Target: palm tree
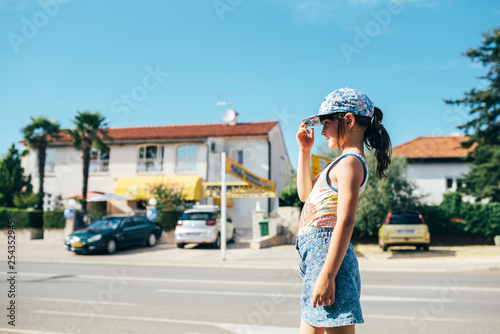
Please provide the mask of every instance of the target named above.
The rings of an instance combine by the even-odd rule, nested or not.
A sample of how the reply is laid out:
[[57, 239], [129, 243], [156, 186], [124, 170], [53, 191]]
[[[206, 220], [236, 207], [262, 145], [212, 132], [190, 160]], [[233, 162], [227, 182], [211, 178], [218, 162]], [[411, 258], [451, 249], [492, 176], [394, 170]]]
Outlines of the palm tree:
[[82, 150], [83, 168], [83, 184], [82, 195], [83, 199], [82, 206], [83, 211], [86, 211], [87, 201], [87, 194], [89, 170], [91, 148], [94, 147], [102, 151], [106, 151], [109, 150], [108, 146], [103, 141], [112, 140], [105, 129], [107, 126], [105, 119], [99, 112], [78, 112], [73, 121], [76, 127], [75, 129], [70, 129], [62, 130], [71, 136], [71, 144], [78, 150]]
[[38, 209], [43, 211], [44, 187], [44, 176], [45, 170], [46, 150], [47, 146], [51, 144], [55, 140], [59, 139], [60, 126], [59, 123], [52, 119], [48, 119], [45, 117], [41, 117], [35, 118], [31, 117], [32, 122], [21, 130], [22, 131], [26, 145], [36, 151], [38, 160], [39, 184], [37, 206]]

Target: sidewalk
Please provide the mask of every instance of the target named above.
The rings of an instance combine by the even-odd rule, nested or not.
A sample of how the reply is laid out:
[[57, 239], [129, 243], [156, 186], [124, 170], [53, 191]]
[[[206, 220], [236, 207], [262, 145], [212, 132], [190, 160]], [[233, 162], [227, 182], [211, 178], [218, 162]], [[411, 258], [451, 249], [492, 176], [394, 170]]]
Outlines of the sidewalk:
[[[173, 245], [161, 243], [152, 248], [144, 247], [128, 248], [111, 255], [100, 254], [90, 255], [79, 255], [66, 250], [62, 241], [46, 240], [25, 240], [18, 242], [16, 252], [17, 263], [29, 262], [52, 263], [158, 266], [198, 267], [214, 267], [256, 269], [286, 269], [297, 270], [299, 261], [298, 254], [293, 245], [285, 245], [257, 250], [250, 249], [248, 242], [240, 242], [228, 245], [225, 261], [221, 260], [221, 251], [204, 246], [187, 245], [186, 249], [179, 249]], [[433, 247], [427, 252], [416, 252], [410, 249], [381, 252], [376, 245], [360, 245], [355, 247], [361, 271], [433, 272], [492, 271], [500, 271], [500, 248], [492, 246]]]

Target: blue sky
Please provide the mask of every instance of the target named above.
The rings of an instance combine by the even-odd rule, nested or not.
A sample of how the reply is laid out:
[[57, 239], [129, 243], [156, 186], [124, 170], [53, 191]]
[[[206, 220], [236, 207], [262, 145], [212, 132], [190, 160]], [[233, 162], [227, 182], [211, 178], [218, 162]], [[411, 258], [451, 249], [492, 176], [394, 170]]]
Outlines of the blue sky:
[[[220, 94], [239, 93], [231, 97], [231, 106], [239, 113], [238, 122], [280, 120], [292, 166], [296, 166], [298, 151], [294, 136], [303, 118], [316, 112], [324, 96], [337, 88], [350, 87], [364, 91], [384, 113], [385, 124], [395, 146], [421, 136], [447, 135], [459, 131], [455, 127], [467, 121], [468, 115], [464, 110], [446, 105], [443, 98], [461, 98], [463, 92], [483, 84], [475, 78], [486, 71], [479, 65], [470, 63], [461, 53], [481, 43], [483, 32], [500, 24], [500, 2], [493, 0], [412, 0], [390, 1], [368, 0], [332, 1], [322, 0], [266, 0], [152, 1], [43, 0], [39, 2], [23, 0], [0, 0], [0, 101], [3, 120], [0, 124], [0, 155], [5, 154], [12, 143], [22, 140], [20, 129], [30, 122], [30, 117], [45, 116], [58, 120], [63, 128], [72, 127], [71, 120], [77, 111], [100, 111], [108, 120], [111, 127], [212, 123], [220, 123], [225, 107], [216, 105]], [[324, 142], [317, 135], [316, 146]]]

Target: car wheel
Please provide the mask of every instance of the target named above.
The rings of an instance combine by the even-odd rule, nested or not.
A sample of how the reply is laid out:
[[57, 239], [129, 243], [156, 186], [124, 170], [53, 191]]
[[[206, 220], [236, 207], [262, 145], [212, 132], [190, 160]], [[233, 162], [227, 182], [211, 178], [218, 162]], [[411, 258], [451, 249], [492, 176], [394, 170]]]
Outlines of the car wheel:
[[183, 243], [177, 243], [177, 247], [182, 249], [183, 248], [185, 247], [185, 244]]
[[220, 235], [221, 234], [217, 235], [217, 237], [214, 243], [213, 242], [213, 247], [217, 249], [220, 249], [221, 245], [221, 239]]
[[429, 249], [429, 245], [423, 245], [422, 247], [421, 245], [421, 249], [424, 251], [428, 251]]
[[116, 241], [112, 239], [110, 239], [106, 244], [106, 251], [108, 254], [112, 254], [116, 252], [117, 246]]
[[235, 241], [235, 237], [236, 231], [237, 230], [233, 229], [233, 233], [231, 239], [229, 241], [230, 243], [234, 243]]
[[155, 234], [154, 233], [150, 233], [147, 240], [147, 246], [151, 247], [155, 246], [157, 242], [157, 238]]
[[387, 251], [389, 246], [387, 245], [382, 245], [382, 247], [383, 251]]

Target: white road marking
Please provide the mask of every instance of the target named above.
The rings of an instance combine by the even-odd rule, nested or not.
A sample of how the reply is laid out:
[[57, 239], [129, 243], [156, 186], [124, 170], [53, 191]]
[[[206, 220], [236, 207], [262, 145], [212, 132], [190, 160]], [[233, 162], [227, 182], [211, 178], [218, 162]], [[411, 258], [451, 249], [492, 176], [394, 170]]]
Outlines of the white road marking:
[[[258, 296], [271, 297], [273, 294], [278, 297], [286, 297], [299, 298], [302, 296], [299, 294], [282, 294], [278, 292], [270, 293], [246, 292], [215, 291], [199, 290], [191, 290], [169, 289], [157, 289], [156, 292], [171, 293], [189, 294], [202, 295], [225, 295], [236, 296], [234, 295], [243, 296]], [[367, 295], [361, 295], [361, 301], [366, 302], [423, 302], [427, 303], [432, 302], [439, 302], [440, 299], [423, 298], [403, 297], [379, 296]]]
[[136, 306], [139, 304], [131, 303], [114, 302], [100, 301], [88, 299], [71, 299], [49, 298], [32, 298], [26, 297], [26, 299], [31, 299], [50, 302], [55, 302], [76, 303], [94, 304], [105, 305], [126, 306]]
[[[157, 289], [156, 292], [172, 293], [197, 294], [220, 295], [228, 295], [235, 296], [233, 295], [246, 296], [262, 296], [271, 297], [272, 293], [268, 293], [246, 292], [238, 292], [222, 291], [190, 290], [168, 289]], [[289, 294], [273, 293], [275, 294], [280, 297], [292, 297], [296, 298], [300, 297], [300, 294]]]
[[78, 313], [54, 311], [36, 310], [35, 313], [51, 315], [71, 316], [84, 317], [89, 317], [109, 319], [129, 320], [136, 321], [147, 321], [156, 322], [173, 323], [208, 326], [213, 326], [238, 334], [248, 333], [248, 329], [253, 330], [257, 333], [262, 334], [287, 334], [291, 332], [295, 332], [298, 330], [298, 326], [293, 328], [272, 326], [263, 326], [251, 325], [243, 323], [239, 324], [225, 323], [202, 321], [173, 319], [159, 318], [145, 317], [114, 315], [87, 313], [80, 312]]
[[[36, 277], [56, 277], [59, 279], [89, 279], [104, 280], [117, 279], [118, 276], [120, 280], [135, 281], [157, 282], [174, 283], [212, 284], [250, 285], [267, 286], [293, 286], [302, 287], [302, 282], [270, 282], [248, 281], [211, 280], [175, 278], [157, 278], [145, 277], [123, 276], [125, 275], [115, 276], [87, 275], [77, 275], [60, 277], [62, 274], [50, 273], [42, 273], [21, 272], [17, 273], [19, 277], [25, 276]], [[362, 284], [362, 288], [383, 289], [401, 289], [424, 290], [442, 290], [448, 288], [444, 286], [424, 286], [402, 285], [384, 285]], [[454, 290], [466, 291], [489, 292], [500, 292], [500, 288], [492, 287], [479, 287], [459, 286], [453, 286]]]
[[458, 318], [447, 318], [435, 317], [431, 319], [432, 318], [426, 317], [421, 317], [403, 316], [381, 315], [369, 315], [363, 314], [363, 318], [382, 319], [404, 320], [406, 321], [409, 320], [417, 321], [415, 320], [422, 320], [430, 322], [436, 321], [451, 322], [459, 322], [474, 323], [472, 322], [479, 320], [477, 319], [473, 320]]
[[57, 277], [62, 275], [61, 274], [39, 273], [30, 273], [22, 272], [17, 274], [20, 277], [24, 276], [41, 277], [55, 277], [58, 279], [70, 279], [74, 278], [83, 279], [93, 279], [104, 280], [117, 279], [117, 277], [121, 280], [134, 281], [161, 282], [172, 283], [182, 283], [205, 284], [203, 283], [212, 284], [223, 284], [246, 285], [261, 285], [292, 286], [301, 286], [303, 283], [274, 282], [245, 281], [213, 280], [187, 279], [182, 278], [178, 279], [170, 278], [133, 277], [135, 276], [111, 276], [89, 275], [75, 275], [60, 277]]
[[4, 328], [0, 328], [0, 333], [18, 333], [37, 334], [64, 334], [66, 333], [56, 332], [49, 332], [37, 330], [24, 330], [20, 329]]
[[[366, 284], [362, 284], [362, 288], [373, 289], [393, 289], [416, 290], [444, 290], [449, 288], [445, 286], [423, 286], [401, 285], [380, 285]], [[453, 290], [467, 291], [490, 292], [500, 292], [500, 288], [490, 287], [473, 287], [461, 286], [457, 285], [452, 287]]]

